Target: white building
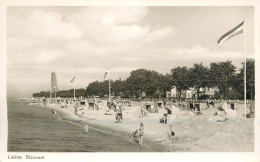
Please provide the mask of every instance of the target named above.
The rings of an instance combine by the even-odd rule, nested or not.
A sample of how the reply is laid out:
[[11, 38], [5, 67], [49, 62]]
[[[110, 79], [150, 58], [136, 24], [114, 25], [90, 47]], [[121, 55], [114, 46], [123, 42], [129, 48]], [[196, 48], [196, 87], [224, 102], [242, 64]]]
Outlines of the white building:
[[[197, 92], [195, 88], [190, 88], [187, 90], [182, 91], [181, 96], [181, 98], [186, 99], [191, 99], [195, 93], [195, 97], [197, 94]], [[219, 91], [220, 90], [216, 87], [210, 88], [206, 87], [204, 88], [200, 88], [200, 95], [206, 94], [207, 95], [213, 96], [215, 93]], [[172, 91], [167, 91], [166, 93], [166, 97], [169, 98], [176, 98], [176, 97], [178, 94], [176, 86], [173, 86], [171, 90]]]
[[167, 91], [166, 94], [166, 98], [175, 98], [177, 95], [177, 91], [176, 86], [173, 86], [171, 90], [172, 91]]
[[171, 90], [171, 95], [172, 97], [176, 97], [177, 95], [177, 90], [176, 86], [173, 86]]

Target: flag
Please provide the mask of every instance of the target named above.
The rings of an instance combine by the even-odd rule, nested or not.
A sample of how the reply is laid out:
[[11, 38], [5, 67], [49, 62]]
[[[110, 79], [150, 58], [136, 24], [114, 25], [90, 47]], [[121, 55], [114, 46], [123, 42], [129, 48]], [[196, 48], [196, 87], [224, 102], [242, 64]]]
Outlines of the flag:
[[74, 83], [76, 78], [75, 79], [75, 75], [70, 82], [70, 83]]
[[107, 71], [105, 73], [103, 80], [104, 81], [108, 72], [109, 72], [110, 66]]
[[243, 33], [243, 31], [244, 21], [242, 22], [231, 30], [219, 38], [217, 42], [220, 46], [226, 41], [231, 38], [235, 36]]

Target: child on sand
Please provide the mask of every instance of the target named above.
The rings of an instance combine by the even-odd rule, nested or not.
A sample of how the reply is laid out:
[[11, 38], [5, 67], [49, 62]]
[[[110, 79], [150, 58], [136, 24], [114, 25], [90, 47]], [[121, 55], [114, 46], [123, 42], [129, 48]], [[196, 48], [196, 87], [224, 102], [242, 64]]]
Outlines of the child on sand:
[[143, 123], [140, 123], [139, 134], [139, 143], [142, 147], [143, 142], [144, 128], [144, 127]]
[[173, 126], [171, 124], [169, 127], [171, 132], [169, 133], [171, 134], [168, 134], [170, 139], [171, 139], [173, 143], [174, 141], [174, 139], [175, 133], [173, 129]]
[[83, 127], [85, 133], [88, 133], [89, 126], [88, 127], [87, 123], [85, 127]]
[[56, 113], [56, 111], [54, 110], [52, 110], [53, 117], [55, 117]]

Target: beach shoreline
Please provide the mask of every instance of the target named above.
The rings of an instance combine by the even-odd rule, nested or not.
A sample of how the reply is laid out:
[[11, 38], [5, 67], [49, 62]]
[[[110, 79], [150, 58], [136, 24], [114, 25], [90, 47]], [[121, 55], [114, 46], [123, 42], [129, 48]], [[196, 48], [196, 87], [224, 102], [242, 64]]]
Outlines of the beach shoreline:
[[[92, 116], [86, 117], [81, 117], [73, 111], [74, 107], [64, 108], [60, 108], [60, 105], [56, 104], [51, 104], [45, 107], [57, 111], [61, 119], [73, 122], [79, 122], [83, 125], [86, 123], [94, 128], [97, 127], [102, 130], [107, 130], [113, 133], [119, 133], [126, 136], [130, 135], [134, 130], [138, 129], [140, 122], [144, 123], [145, 131], [145, 142], [153, 142], [164, 147], [169, 151], [175, 150], [178, 146], [178, 151], [183, 150], [193, 152], [203, 151], [206, 152], [241, 152], [239, 151], [248, 152], [254, 151], [254, 119], [235, 118], [231, 118], [224, 122], [218, 122], [203, 118], [177, 118], [173, 119], [167, 124], [158, 123], [160, 122], [152, 118], [128, 119], [122, 121], [122, 123], [115, 123], [114, 114], [103, 120], [97, 118], [93, 119]], [[173, 125], [176, 135], [173, 143], [168, 134], [169, 132], [170, 134], [169, 125]], [[86, 110], [92, 113], [102, 113], [95, 110]]]
[[[23, 152], [168, 152], [168, 149], [157, 143], [145, 139], [145, 142], [143, 146], [138, 145], [138, 140], [127, 137], [127, 134], [120, 131], [111, 129], [95, 124], [87, 123], [90, 127], [88, 133], [85, 133], [83, 128], [84, 124], [80, 119], [72, 117], [69, 121], [68, 119], [54, 118], [51, 109], [41, 106], [22, 104], [18, 103], [8, 102], [8, 110], [9, 120], [8, 129], [9, 133], [8, 137], [8, 151]], [[178, 152], [178, 147], [174, 149]]]

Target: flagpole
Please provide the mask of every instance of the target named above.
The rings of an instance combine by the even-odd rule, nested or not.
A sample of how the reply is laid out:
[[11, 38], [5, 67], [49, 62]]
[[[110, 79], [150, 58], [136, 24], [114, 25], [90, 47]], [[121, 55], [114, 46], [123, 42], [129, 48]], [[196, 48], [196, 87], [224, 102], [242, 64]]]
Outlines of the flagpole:
[[111, 92], [110, 94], [111, 82], [111, 75], [109, 70], [109, 100], [110, 102]]
[[74, 101], [75, 99], [75, 81], [73, 82], [74, 90]]
[[246, 90], [247, 92], [246, 85], [246, 44], [247, 46], [246, 41], [246, 21], [244, 21], [244, 26], [245, 24], [244, 29], [245, 32], [244, 37], [244, 98], [245, 112], [245, 119], [246, 117], [246, 111], [247, 107], [246, 98]]

